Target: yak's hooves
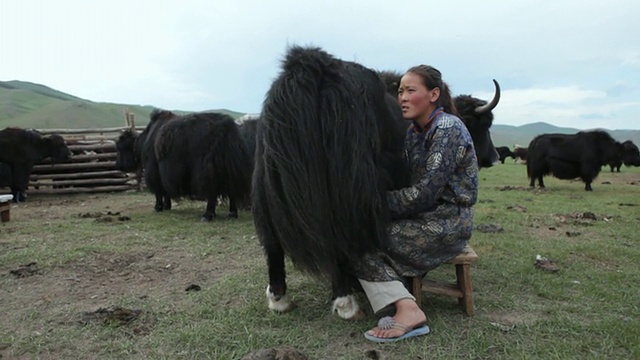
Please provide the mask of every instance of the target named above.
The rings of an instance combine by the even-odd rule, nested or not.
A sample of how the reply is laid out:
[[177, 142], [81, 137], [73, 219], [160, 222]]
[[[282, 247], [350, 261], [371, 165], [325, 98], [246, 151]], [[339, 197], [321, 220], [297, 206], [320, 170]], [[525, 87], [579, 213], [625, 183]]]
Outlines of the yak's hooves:
[[332, 311], [338, 314], [339, 317], [346, 320], [358, 320], [363, 319], [365, 315], [358, 305], [357, 301], [353, 295], [348, 295], [343, 297], [339, 297], [334, 300], [332, 306]]
[[270, 290], [270, 286], [267, 286], [266, 293], [268, 304], [269, 309], [280, 313], [284, 313], [289, 311], [293, 309], [294, 305], [291, 300], [290, 296], [287, 294], [278, 297], [273, 294]]

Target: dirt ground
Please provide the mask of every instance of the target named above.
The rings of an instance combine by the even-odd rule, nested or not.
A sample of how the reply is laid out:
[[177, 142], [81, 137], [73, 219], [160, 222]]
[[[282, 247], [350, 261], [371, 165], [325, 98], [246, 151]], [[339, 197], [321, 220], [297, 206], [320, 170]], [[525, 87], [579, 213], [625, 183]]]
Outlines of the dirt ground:
[[[130, 330], [137, 335], [143, 335], [151, 331], [154, 321], [153, 316], [146, 316], [137, 309], [124, 309], [114, 306], [122, 299], [136, 297], [138, 306], [148, 301], [178, 308], [187, 300], [189, 292], [199, 290], [231, 271], [235, 271], [233, 262], [221, 262], [213, 256], [205, 256], [171, 246], [133, 246], [130, 251], [91, 250], [80, 256], [69, 255], [70, 261], [58, 255], [52, 259], [47, 258], [47, 246], [60, 253], [60, 247], [68, 246], [68, 252], [84, 251], [81, 244], [64, 245], [59, 233], [46, 230], [72, 220], [109, 224], [106, 231], [99, 231], [91, 235], [103, 244], [118, 244], [124, 231], [136, 231], [133, 224], [141, 215], [153, 212], [150, 194], [103, 194], [56, 197], [39, 195], [30, 197], [26, 203], [13, 204], [11, 208], [11, 221], [0, 224], [0, 253], [9, 260], [0, 263], [0, 308], [3, 314], [0, 329], [0, 358], [16, 358], [11, 345], [31, 337], [44, 336], [58, 326], [77, 326], [93, 320], [127, 322], [132, 316], [140, 318]], [[19, 262], [13, 260], [12, 253], [26, 253], [33, 252], [31, 260]], [[193, 222], [199, 226], [198, 216]], [[33, 317], [42, 317], [34, 321]], [[199, 212], [191, 211], [197, 216]]]

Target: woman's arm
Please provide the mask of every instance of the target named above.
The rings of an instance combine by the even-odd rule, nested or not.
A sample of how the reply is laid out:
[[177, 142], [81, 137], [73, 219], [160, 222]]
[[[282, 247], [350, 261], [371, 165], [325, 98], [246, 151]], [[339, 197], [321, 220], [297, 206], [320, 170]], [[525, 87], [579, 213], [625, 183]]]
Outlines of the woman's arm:
[[444, 189], [449, 183], [454, 172], [459, 166], [460, 162], [471, 145], [464, 135], [466, 129], [462, 123], [451, 118], [445, 118], [437, 124], [429, 147], [423, 155], [427, 157], [426, 170], [422, 178], [419, 182], [403, 189], [388, 192], [387, 196], [391, 217], [395, 219], [408, 217], [431, 209], [435, 207], [440, 196]]

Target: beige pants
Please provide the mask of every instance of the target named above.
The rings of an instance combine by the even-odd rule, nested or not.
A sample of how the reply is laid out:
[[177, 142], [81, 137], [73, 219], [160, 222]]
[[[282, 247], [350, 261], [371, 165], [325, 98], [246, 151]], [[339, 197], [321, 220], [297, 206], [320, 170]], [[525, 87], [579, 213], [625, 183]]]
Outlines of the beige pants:
[[362, 279], [358, 279], [375, 313], [399, 300], [407, 298], [411, 299], [415, 301], [415, 297], [407, 290], [403, 283], [399, 281], [377, 282], [370, 282]]

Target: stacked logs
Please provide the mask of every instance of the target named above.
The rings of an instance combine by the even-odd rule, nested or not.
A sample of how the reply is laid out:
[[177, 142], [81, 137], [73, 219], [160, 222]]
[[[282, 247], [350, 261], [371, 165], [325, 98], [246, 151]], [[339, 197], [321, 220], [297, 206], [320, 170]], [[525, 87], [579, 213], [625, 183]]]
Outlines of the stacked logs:
[[[121, 191], [135, 189], [140, 189], [140, 174], [127, 174], [115, 169], [115, 164], [117, 153], [115, 141], [122, 131], [131, 127], [117, 127], [113, 128], [91, 129], [56, 129], [36, 130], [44, 135], [57, 134], [64, 138], [73, 154], [72, 161], [68, 163], [60, 163], [52, 164], [49, 158], [46, 159], [34, 166], [30, 178], [28, 194], [64, 194], [87, 193]], [[135, 128], [140, 132], [145, 128]]]

